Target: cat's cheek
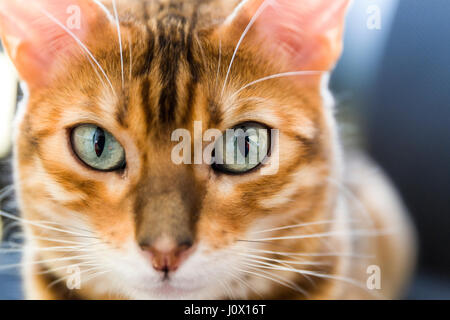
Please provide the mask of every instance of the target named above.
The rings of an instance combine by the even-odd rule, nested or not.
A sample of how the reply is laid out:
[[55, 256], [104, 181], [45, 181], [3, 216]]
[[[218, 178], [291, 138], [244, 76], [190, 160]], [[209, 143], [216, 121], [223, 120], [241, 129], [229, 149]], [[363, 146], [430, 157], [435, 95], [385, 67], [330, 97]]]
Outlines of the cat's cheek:
[[214, 203], [206, 202], [200, 215], [199, 220], [197, 223], [197, 242], [205, 244], [210, 250], [212, 252], [219, 250], [226, 249], [236, 244], [238, 240], [243, 238], [246, 231], [251, 224], [253, 218], [249, 215], [243, 215], [240, 206], [239, 200], [230, 198], [228, 201]]

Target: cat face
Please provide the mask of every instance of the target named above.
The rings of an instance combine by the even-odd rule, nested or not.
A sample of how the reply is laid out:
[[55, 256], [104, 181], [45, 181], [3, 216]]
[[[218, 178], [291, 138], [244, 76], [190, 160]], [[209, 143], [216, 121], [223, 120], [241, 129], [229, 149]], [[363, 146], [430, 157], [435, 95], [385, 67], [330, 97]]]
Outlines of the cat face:
[[[33, 251], [34, 259], [54, 261], [39, 266], [53, 271], [55, 277], [64, 281], [65, 267], [76, 265], [81, 269], [82, 294], [94, 296], [111, 294], [116, 297], [135, 298], [196, 298], [249, 297], [256, 293], [241, 283], [250, 283], [261, 292], [275, 291], [273, 277], [282, 277], [282, 282], [301, 281], [298, 274], [291, 272], [258, 273], [254, 265], [280, 251], [310, 253], [317, 252], [322, 244], [313, 238], [298, 240], [299, 229], [281, 227], [295, 223], [310, 223], [309, 233], [321, 231], [333, 205], [334, 193], [329, 179], [338, 173], [337, 148], [331, 110], [324, 105], [322, 86], [326, 73], [335, 63], [341, 49], [341, 37], [347, 1], [335, 1], [334, 7], [327, 1], [244, 1], [238, 5], [229, 1], [202, 2], [196, 1], [123, 1], [98, 3], [93, 1], [34, 1], [33, 5], [18, 1], [0, 1], [2, 39], [29, 91], [29, 97], [17, 124], [15, 158], [18, 195], [23, 217], [29, 221], [43, 221], [44, 227], [28, 226], [27, 231], [29, 243], [49, 251]], [[250, 153], [245, 146], [253, 141], [266, 151], [254, 164], [210, 164], [207, 160], [222, 151], [205, 135], [211, 128], [222, 134], [228, 129], [261, 129], [264, 133], [244, 140], [244, 158]], [[181, 128], [191, 138], [183, 149], [193, 161], [195, 145], [202, 149], [200, 164], [176, 164], [174, 150], [180, 142], [173, 134]], [[319, 262], [312, 258], [300, 265], [306, 270], [317, 270]], [[277, 169], [263, 174], [270, 164]], [[72, 20], [79, 12], [81, 21]], [[296, 287], [287, 290], [298, 294]]]

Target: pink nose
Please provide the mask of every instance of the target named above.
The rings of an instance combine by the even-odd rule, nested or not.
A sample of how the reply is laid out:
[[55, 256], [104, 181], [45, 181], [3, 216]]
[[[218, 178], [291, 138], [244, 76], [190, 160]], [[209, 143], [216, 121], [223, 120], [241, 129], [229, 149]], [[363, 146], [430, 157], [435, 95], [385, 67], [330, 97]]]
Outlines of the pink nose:
[[167, 273], [171, 272], [176, 271], [179, 267], [187, 258], [191, 254], [192, 250], [192, 242], [186, 242], [179, 244], [172, 240], [167, 238], [162, 238], [157, 241], [152, 245], [143, 247], [144, 250], [150, 253], [152, 266], [155, 270]]

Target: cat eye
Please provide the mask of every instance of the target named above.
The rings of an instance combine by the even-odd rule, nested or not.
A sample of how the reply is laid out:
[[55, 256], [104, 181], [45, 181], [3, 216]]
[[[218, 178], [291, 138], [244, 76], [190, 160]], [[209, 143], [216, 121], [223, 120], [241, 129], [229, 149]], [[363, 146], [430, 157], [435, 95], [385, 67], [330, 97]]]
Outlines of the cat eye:
[[74, 128], [71, 133], [71, 141], [73, 150], [80, 160], [93, 169], [101, 171], [113, 171], [125, 168], [126, 162], [125, 151], [118, 141], [110, 133], [95, 125], [85, 124]]
[[218, 171], [231, 174], [240, 174], [249, 172], [258, 167], [265, 159], [268, 155], [270, 146], [269, 129], [261, 124], [252, 122], [239, 125], [228, 131], [217, 141], [213, 154], [213, 168]]

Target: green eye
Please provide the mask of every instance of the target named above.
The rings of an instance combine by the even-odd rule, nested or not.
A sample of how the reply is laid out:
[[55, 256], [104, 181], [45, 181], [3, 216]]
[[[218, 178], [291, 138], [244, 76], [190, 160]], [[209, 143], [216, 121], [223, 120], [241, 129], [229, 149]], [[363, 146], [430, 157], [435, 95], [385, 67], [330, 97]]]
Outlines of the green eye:
[[214, 161], [213, 168], [226, 173], [235, 174], [239, 174], [248, 172], [260, 165], [268, 155], [270, 145], [269, 132], [269, 128], [257, 123], [245, 123], [227, 131], [217, 143], [213, 153]]
[[72, 147], [77, 156], [87, 165], [99, 171], [113, 171], [121, 169], [125, 166], [126, 162], [125, 151], [118, 141], [108, 132], [97, 126], [93, 125], [81, 125], [72, 130], [71, 137]]

